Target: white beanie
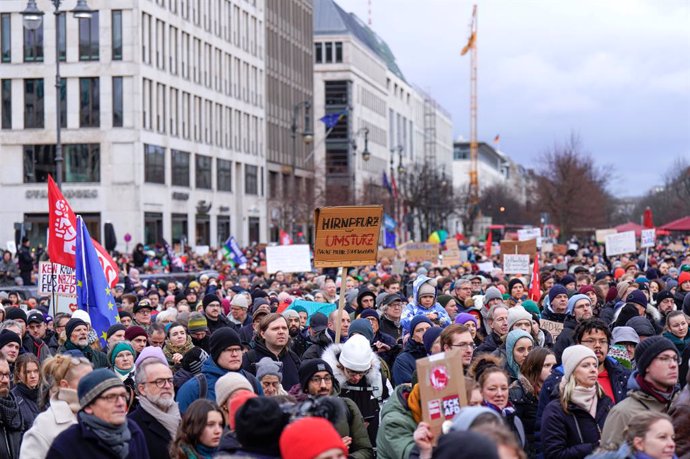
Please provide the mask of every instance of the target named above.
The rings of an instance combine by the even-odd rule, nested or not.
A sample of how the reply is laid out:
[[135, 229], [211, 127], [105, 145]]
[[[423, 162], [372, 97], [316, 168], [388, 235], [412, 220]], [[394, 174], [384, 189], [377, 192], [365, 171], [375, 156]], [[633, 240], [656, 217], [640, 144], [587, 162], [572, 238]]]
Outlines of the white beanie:
[[90, 326], [91, 326], [91, 319], [87, 311], [81, 309], [77, 309], [77, 310], [73, 312], [71, 318], [76, 318], [80, 319], [84, 321]]
[[510, 331], [515, 323], [519, 321], [524, 320], [532, 321], [532, 316], [522, 305], [517, 305], [508, 309], [508, 330]]
[[235, 295], [234, 295], [231, 301], [230, 305], [233, 306], [239, 307], [244, 309], [248, 309], [249, 305], [249, 301], [246, 295], [242, 294], [243, 293], [239, 293]]
[[564, 372], [563, 381], [567, 382], [575, 369], [585, 358], [591, 357], [597, 360], [596, 354], [589, 348], [583, 345], [573, 345], [566, 348], [563, 352], [562, 357], [562, 361]]
[[215, 388], [216, 403], [220, 406], [223, 406], [229, 397], [235, 392], [239, 390], [246, 390], [254, 393], [254, 389], [248, 379], [238, 372], [230, 371], [216, 381]]
[[372, 359], [375, 358], [368, 339], [362, 335], [358, 334], [355, 334], [346, 341], [342, 346], [339, 358], [339, 363], [349, 370], [360, 372], [368, 371], [372, 366]]
[[423, 296], [424, 295], [431, 295], [436, 296], [436, 288], [430, 283], [429, 282], [425, 282], [419, 287], [418, 296], [419, 297]]

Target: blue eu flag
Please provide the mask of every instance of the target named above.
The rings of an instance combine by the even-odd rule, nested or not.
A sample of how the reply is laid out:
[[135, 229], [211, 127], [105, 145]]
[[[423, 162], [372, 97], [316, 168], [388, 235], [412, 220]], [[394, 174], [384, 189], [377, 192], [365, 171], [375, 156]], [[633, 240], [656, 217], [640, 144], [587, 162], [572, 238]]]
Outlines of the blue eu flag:
[[114, 299], [90, 236], [81, 216], [77, 216], [76, 263], [77, 304], [79, 309], [86, 310], [91, 319], [91, 325], [105, 347], [106, 341], [106, 331], [113, 324], [119, 321], [118, 311]]

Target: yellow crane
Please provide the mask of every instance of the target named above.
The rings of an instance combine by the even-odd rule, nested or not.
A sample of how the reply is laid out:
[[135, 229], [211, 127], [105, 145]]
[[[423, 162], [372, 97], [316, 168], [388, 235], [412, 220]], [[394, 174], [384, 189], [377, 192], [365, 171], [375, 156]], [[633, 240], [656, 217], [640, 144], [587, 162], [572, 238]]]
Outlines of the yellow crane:
[[[471, 68], [470, 75], [470, 156], [469, 187], [469, 205], [470, 221], [473, 222], [479, 211], [479, 192], [478, 167], [477, 115], [478, 108], [477, 95], [477, 31], [478, 31], [477, 8], [476, 3], [473, 7], [472, 17], [470, 25], [470, 33], [467, 44], [462, 50], [461, 55], [466, 55], [469, 51]], [[465, 231], [471, 231], [471, 228], [466, 228]]]

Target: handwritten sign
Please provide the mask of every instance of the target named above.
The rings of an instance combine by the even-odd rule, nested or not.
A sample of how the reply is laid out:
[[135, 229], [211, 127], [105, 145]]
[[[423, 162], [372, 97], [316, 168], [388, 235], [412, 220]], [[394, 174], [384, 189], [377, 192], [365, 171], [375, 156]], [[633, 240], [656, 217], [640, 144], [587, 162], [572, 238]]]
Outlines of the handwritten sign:
[[617, 230], [614, 228], [609, 228], [607, 229], [599, 229], [595, 231], [595, 236], [596, 242], [601, 243], [605, 243], [606, 241], [606, 237], [610, 235], [617, 234]]
[[622, 232], [624, 233], [611, 234], [606, 236], [606, 252], [608, 256], [616, 255], [635, 252], [636, 250], [636, 240], [634, 231]]
[[641, 231], [641, 247], [644, 248], [654, 247], [655, 243], [655, 229], [645, 229]]
[[533, 239], [537, 241], [537, 247], [542, 247], [542, 239], [541, 228], [527, 228], [523, 229], [518, 229], [518, 241], [525, 241]]
[[314, 248], [314, 267], [334, 267], [372, 265], [376, 264], [382, 218], [382, 206], [345, 206], [343, 207], [332, 207], [316, 208], [315, 213], [315, 224], [316, 234]]
[[503, 259], [503, 272], [506, 274], [525, 274], [530, 273], [530, 259], [529, 255], [525, 254], [504, 254]]
[[434, 263], [436, 263], [438, 258], [438, 244], [423, 242], [411, 242], [402, 246], [404, 257], [407, 262], [413, 262], [417, 263], [427, 261]]
[[549, 332], [552, 336], [555, 341], [562, 331], [564, 326], [563, 323], [561, 323], [544, 319], [540, 319], [540, 327], [541, 329]]
[[493, 262], [489, 261], [487, 262], [482, 262], [477, 264], [479, 271], [484, 272], [489, 274], [493, 271], [494, 267], [494, 266]]
[[384, 248], [378, 250], [377, 259], [379, 261], [386, 257], [390, 262], [396, 258], [396, 249], [392, 248]]
[[37, 293], [40, 295], [50, 295], [54, 294], [70, 297], [76, 297], [76, 280], [75, 269], [70, 267], [59, 264], [47, 262], [40, 262], [38, 273], [38, 286]]
[[533, 258], [537, 253], [537, 249], [536, 240], [532, 239], [533, 240], [521, 241], [513, 241], [503, 240], [500, 242], [500, 246], [501, 260], [507, 254], [526, 254]]
[[312, 271], [310, 257], [310, 247], [306, 244], [296, 244], [298, 245], [266, 246], [266, 264], [268, 273], [274, 273], [280, 271], [289, 273], [300, 272], [307, 272]]

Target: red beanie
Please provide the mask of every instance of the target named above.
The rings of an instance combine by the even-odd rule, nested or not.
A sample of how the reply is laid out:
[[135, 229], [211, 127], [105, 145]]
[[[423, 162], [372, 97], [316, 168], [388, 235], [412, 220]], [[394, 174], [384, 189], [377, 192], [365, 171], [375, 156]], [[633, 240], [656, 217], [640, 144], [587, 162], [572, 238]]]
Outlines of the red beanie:
[[232, 431], [236, 430], [235, 429], [235, 418], [236, 414], [243, 405], [251, 398], [257, 397], [256, 393], [246, 390], [239, 390], [231, 396], [229, 400], [228, 421], [229, 426]]
[[690, 272], [684, 271], [682, 272], [681, 272], [678, 278], [678, 284], [679, 286], [685, 282], [690, 281]]
[[614, 280], [618, 280], [619, 279], [625, 274], [625, 270], [624, 269], [619, 267], [614, 270]]
[[283, 459], [313, 459], [323, 453], [332, 449], [340, 449], [343, 453], [347, 455], [348, 451], [340, 436], [333, 426], [328, 420], [318, 417], [307, 417], [298, 420], [288, 425], [283, 431], [280, 438], [280, 446], [281, 454]]

